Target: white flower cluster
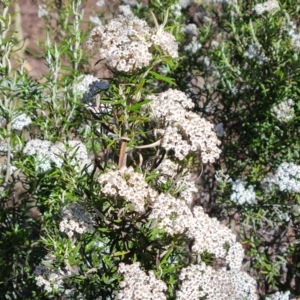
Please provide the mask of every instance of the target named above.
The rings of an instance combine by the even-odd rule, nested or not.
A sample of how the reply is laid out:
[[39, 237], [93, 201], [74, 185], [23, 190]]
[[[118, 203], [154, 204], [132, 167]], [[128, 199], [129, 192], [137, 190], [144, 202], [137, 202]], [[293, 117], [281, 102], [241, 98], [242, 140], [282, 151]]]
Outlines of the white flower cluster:
[[63, 281], [64, 277], [72, 275], [70, 271], [64, 271], [59, 268], [60, 269], [55, 269], [51, 268], [51, 269], [45, 266], [37, 266], [34, 272], [35, 276], [36, 275], [35, 279], [37, 286], [42, 287], [45, 291], [49, 293], [63, 287]]
[[146, 22], [134, 16], [125, 16], [119, 15], [118, 17], [110, 21], [107, 25], [95, 27], [92, 31], [87, 42], [88, 47], [91, 49], [98, 45], [101, 58], [105, 58], [109, 67], [118, 71], [126, 72], [130, 73], [140, 69], [149, 65], [152, 59], [151, 47], [155, 45], [161, 48], [165, 54], [167, 54], [174, 58], [178, 57], [178, 45], [174, 36], [164, 31], [160, 28], [157, 30], [150, 28]]
[[215, 174], [215, 178], [218, 183], [223, 184], [228, 184], [232, 182], [232, 180], [228, 174], [224, 173], [224, 170], [222, 169], [218, 170], [217, 170]]
[[145, 181], [142, 174], [134, 172], [133, 167], [125, 168], [115, 171], [111, 170], [107, 173], [101, 174], [97, 181], [104, 185], [101, 190], [105, 194], [111, 196], [120, 197], [133, 204], [137, 212], [144, 212], [145, 208], [145, 204], [153, 202], [157, 196], [157, 192], [150, 187], [148, 185]]
[[62, 220], [59, 225], [59, 227], [60, 231], [66, 233], [70, 239], [71, 238], [73, 237], [75, 233], [82, 234], [88, 232], [92, 232], [94, 229], [92, 216], [88, 213], [86, 211], [83, 206], [77, 203], [72, 203], [62, 209]]
[[193, 23], [189, 23], [188, 25], [184, 26], [181, 30], [181, 32], [186, 34], [190, 36], [198, 36], [198, 30], [197, 25]]
[[49, 12], [48, 14], [47, 6], [44, 4], [39, 4], [38, 7], [38, 18], [42, 18], [46, 16], [48, 16]]
[[7, 171], [8, 169], [9, 166], [10, 172], [10, 174], [12, 174], [17, 171], [18, 171], [18, 168], [15, 166], [11, 164], [10, 164], [8, 167], [7, 163], [0, 163], [0, 174], [3, 174], [3, 171]]
[[218, 123], [215, 127], [216, 134], [218, 137], [222, 137], [225, 136], [224, 124], [222, 123]]
[[102, 26], [102, 24], [101, 19], [97, 16], [90, 16], [89, 19], [89, 21], [93, 23], [98, 26]]
[[287, 122], [294, 118], [294, 102], [292, 99], [288, 99], [283, 101], [278, 104], [273, 106], [271, 110], [272, 115], [277, 118], [280, 122]]
[[264, 3], [255, 5], [254, 9], [257, 14], [260, 15], [266, 12], [269, 12], [275, 9], [280, 8], [280, 7], [277, 0], [269, 0], [265, 2]]
[[238, 271], [240, 270], [242, 266], [242, 262], [244, 258], [244, 250], [242, 244], [241, 244], [237, 242], [230, 247], [226, 256], [226, 261], [231, 271]]
[[248, 187], [245, 186], [245, 181], [240, 179], [233, 182], [232, 183], [232, 189], [233, 193], [231, 195], [230, 200], [240, 205], [242, 205], [246, 203], [251, 204], [255, 204], [256, 200], [256, 195], [254, 189], [255, 188], [251, 185], [248, 185]]
[[181, 9], [182, 11], [182, 6], [178, 3], [176, 4], [174, 4], [170, 6], [170, 14], [174, 16], [176, 18], [181, 16], [182, 14]]
[[271, 295], [268, 297], [266, 297], [266, 300], [289, 300], [290, 298], [290, 291], [282, 292], [277, 291], [275, 294]]
[[192, 3], [192, 1], [190, 0], [179, 0], [179, 5], [184, 9], [191, 5]]
[[297, 193], [300, 192], [300, 166], [296, 165], [292, 163], [283, 162], [278, 168], [275, 173], [274, 175], [270, 175], [263, 179], [261, 183], [263, 187], [264, 187], [266, 192], [269, 192], [277, 185], [280, 191], [293, 192]]
[[14, 118], [13, 117], [12, 123], [11, 125], [12, 129], [20, 131], [24, 129], [23, 128], [31, 124], [32, 122], [31, 118], [24, 113], [20, 115], [19, 115]]
[[190, 221], [193, 217], [192, 213], [188, 206], [184, 202], [177, 199], [168, 194], [160, 194], [155, 200], [152, 205], [152, 210], [150, 216], [149, 214], [149, 219], [159, 220], [158, 228], [164, 228], [166, 232], [172, 235], [175, 234], [183, 234], [190, 225]]
[[96, 6], [103, 7], [106, 5], [105, 0], [97, 0], [96, 5]]
[[[161, 221], [157, 224], [159, 228], [164, 228], [166, 232], [172, 235], [175, 234], [184, 234], [189, 238], [194, 241], [191, 251], [201, 254], [207, 251], [213, 254], [217, 257], [224, 258], [227, 256], [227, 252], [223, 246], [227, 245], [230, 247], [236, 244], [236, 237], [228, 228], [224, 226], [215, 218], [211, 218], [206, 214], [204, 212], [202, 207], [195, 206], [192, 213], [191, 211], [185, 203], [167, 194], [160, 194], [152, 205], [152, 211], [148, 218]], [[233, 257], [229, 252], [228, 262], [233, 266], [241, 264], [240, 258], [243, 257], [243, 252], [235, 257]], [[235, 261], [230, 262], [231, 256]]]
[[[99, 182], [103, 184], [102, 193], [112, 196], [121, 197], [134, 205], [137, 211], [144, 212], [147, 206], [152, 209], [148, 218], [157, 222], [157, 228], [164, 228], [168, 234], [182, 234], [193, 241], [192, 251], [196, 253], [201, 254], [207, 251], [216, 257], [225, 259], [229, 271], [222, 270], [217, 271], [201, 263], [197, 266], [191, 266], [183, 270], [181, 277], [182, 285], [177, 294], [177, 299], [199, 299], [207, 295], [208, 299], [256, 299], [255, 281], [246, 274], [240, 271], [244, 254], [242, 245], [236, 241], [236, 236], [216, 219], [205, 214], [202, 207], [195, 206], [192, 211], [185, 202], [175, 198], [168, 194], [159, 194], [148, 186], [141, 174], [137, 173], [130, 167], [100, 175]], [[121, 289], [116, 299], [164, 299], [166, 287], [163, 282], [157, 280], [152, 272], [146, 275], [139, 267], [139, 263], [131, 265], [120, 264], [119, 272], [125, 275], [120, 285]], [[177, 165], [167, 160], [160, 169], [162, 177], [168, 176], [172, 178], [177, 172]]]
[[152, 34], [151, 39], [154, 45], [159, 46], [163, 51], [166, 54], [173, 58], [177, 58], [178, 56], [178, 44], [176, 41], [175, 37], [171, 34], [161, 29], [163, 28], [160, 28]]
[[119, 12], [120, 14], [125, 16], [126, 17], [133, 17], [134, 15], [131, 9], [131, 6], [129, 5], [119, 5]]
[[[214, 218], [210, 218], [199, 205], [193, 208], [193, 214], [186, 202], [175, 198], [168, 194], [159, 194], [145, 183], [142, 174], [135, 173], [132, 167], [114, 171], [110, 171], [105, 174], [101, 174], [98, 180], [103, 184], [101, 191], [105, 194], [111, 196], [120, 197], [133, 204], [137, 212], [144, 212], [148, 204], [152, 209], [148, 219], [157, 220], [159, 228], [164, 228], [167, 233], [171, 234], [183, 234], [194, 241], [192, 249], [195, 252], [200, 254], [207, 251], [221, 258], [226, 258], [228, 263], [231, 268], [236, 269], [241, 263], [243, 255], [242, 247], [239, 251], [236, 245], [236, 237], [229, 229], [221, 224]], [[229, 252], [223, 247], [228, 245]], [[233, 245], [234, 249], [230, 250]]]
[[[194, 243], [192, 247], [193, 252], [201, 254], [207, 251], [213, 254], [217, 257], [221, 258], [225, 258], [228, 254], [224, 247], [225, 245], [229, 246], [229, 249], [236, 244], [236, 236], [232, 233], [230, 229], [223, 225], [215, 218], [211, 218], [206, 214], [204, 213], [203, 208], [199, 206], [195, 206], [193, 210], [193, 217], [188, 219], [187, 230], [186, 234], [189, 238], [194, 239]], [[240, 260], [240, 256], [236, 256], [231, 264], [229, 260], [227, 261], [233, 266], [238, 264]], [[228, 259], [231, 257], [230, 255]]]
[[[193, 201], [193, 193], [194, 193], [198, 192], [198, 188], [196, 187], [195, 183], [191, 178], [191, 173], [186, 170], [182, 170], [181, 174], [185, 174], [178, 179], [176, 179], [176, 186], [179, 190], [179, 198], [184, 200], [185, 201], [187, 205], [191, 205]], [[163, 184], [167, 183], [167, 179], [169, 179], [173, 181], [178, 175], [179, 169], [180, 171], [179, 165], [169, 159], [166, 159], [158, 166], [157, 171], [158, 171], [160, 175], [158, 179], [158, 182]]]
[[296, 25], [291, 21], [288, 24], [283, 27], [283, 30], [287, 32], [287, 33], [290, 37], [292, 41], [294, 47], [298, 50], [300, 50], [300, 34], [298, 33]]
[[198, 42], [197, 37], [195, 36], [193, 36], [191, 42], [185, 46], [184, 45], [184, 50], [188, 52], [190, 52], [194, 54], [195, 53], [202, 48], [202, 44]]
[[120, 263], [118, 271], [120, 273], [124, 276], [123, 281], [120, 282], [121, 289], [118, 293], [116, 297], [117, 300], [162, 300], [167, 299], [165, 293], [167, 289], [166, 284], [162, 281], [156, 278], [153, 271], [149, 271], [148, 275], [140, 269], [140, 263], [136, 262], [130, 265], [127, 265], [123, 263]]
[[[11, 124], [11, 128], [15, 130], [21, 131], [25, 127], [31, 124], [32, 122], [31, 118], [24, 113], [22, 114], [20, 114], [13, 117]], [[7, 124], [6, 119], [4, 116], [0, 115], [0, 127], [3, 127]]]
[[8, 144], [6, 142], [2, 141], [0, 141], [0, 152], [4, 152], [4, 153], [8, 152]]
[[78, 79], [76, 84], [74, 84], [73, 89], [74, 87], [74, 91], [80, 94], [83, 94], [89, 90], [89, 85], [96, 81], [98, 81], [100, 80], [96, 77], [92, 75], [80, 75]]
[[[65, 289], [61, 295], [59, 295], [59, 299], [62, 300], [84, 300], [85, 298], [85, 296], [75, 288], [71, 288], [73, 289]], [[102, 300], [102, 297], [98, 297], [93, 300]]]
[[54, 145], [49, 141], [42, 140], [36, 139], [28, 141], [26, 145], [23, 150], [23, 153], [27, 155], [35, 155], [37, 159], [39, 167], [42, 171], [47, 171], [51, 169], [51, 163], [53, 163], [59, 167], [61, 167], [63, 163], [63, 159], [60, 157], [65, 157], [69, 162], [70, 164], [74, 165], [74, 169], [78, 172], [81, 172], [84, 168], [88, 167], [87, 171], [91, 171], [93, 167], [91, 164], [91, 161], [88, 157], [88, 153], [85, 145], [80, 141], [75, 140], [71, 141], [67, 141], [63, 143], [59, 143]]
[[261, 65], [265, 62], [269, 60], [270, 59], [266, 57], [264, 53], [260, 53], [261, 51], [260, 52], [261, 45], [254, 45], [252, 43], [244, 53], [245, 56], [251, 59], [252, 59], [256, 58], [258, 62], [259, 65]]
[[203, 262], [199, 264], [190, 266], [181, 270], [180, 279], [182, 282], [180, 290], [176, 294], [176, 300], [197, 299], [218, 300], [222, 299], [239, 300], [243, 299], [252, 300], [257, 300], [258, 298], [256, 291], [256, 282], [246, 272], [227, 271], [222, 269], [220, 270], [215, 270], [211, 267], [204, 264]]
[[213, 125], [195, 113], [187, 110], [193, 108], [194, 104], [183, 92], [176, 90], [170, 89], [165, 92], [155, 95], [148, 96], [152, 100], [150, 103], [153, 117], [160, 120], [162, 130], [157, 128], [156, 133], [162, 137], [161, 146], [168, 151], [173, 150], [176, 157], [181, 160], [192, 151], [195, 152], [200, 149], [203, 163], [214, 162], [220, 155], [221, 150], [217, 147], [220, 143], [213, 129]]
[[133, 7], [138, 5], [139, 3], [138, 4], [137, 0], [122, 0], [121, 2], [126, 5], [132, 6]]

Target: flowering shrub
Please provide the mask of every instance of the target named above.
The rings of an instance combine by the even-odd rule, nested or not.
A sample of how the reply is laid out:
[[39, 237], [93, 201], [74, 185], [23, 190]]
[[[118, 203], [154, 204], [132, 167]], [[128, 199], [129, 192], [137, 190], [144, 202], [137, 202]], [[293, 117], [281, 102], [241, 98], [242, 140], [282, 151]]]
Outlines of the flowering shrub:
[[[300, 292], [297, 280], [299, 240], [298, 230], [299, 218], [299, 191], [298, 187], [299, 143], [298, 138], [299, 90], [299, 58], [297, 12], [295, 1], [217, 1], [223, 5], [216, 6], [212, 1], [206, 1], [193, 16], [193, 20], [198, 26], [198, 35], [197, 42], [206, 46], [199, 49], [193, 54], [185, 53], [184, 59], [180, 62], [176, 72], [167, 74], [175, 77], [180, 90], [186, 91], [195, 104], [195, 109], [204, 117], [214, 124], [223, 124], [215, 127], [216, 132], [222, 141], [220, 158], [212, 168], [203, 169], [201, 192], [211, 201], [200, 200], [203, 206], [209, 208], [211, 215], [222, 219], [238, 231], [245, 248], [246, 258], [254, 275], [258, 280], [258, 290], [262, 298], [275, 291], [274, 297], [280, 299], [293, 296], [285, 293], [286, 289], [297, 296]], [[184, 41], [188, 42], [192, 34], [185, 31]]]
[[[122, 14], [110, 19], [96, 20], [97, 26], [87, 32], [80, 29], [82, 18], [81, 1], [76, 0], [57, 11], [56, 24], [62, 31], [63, 38], [54, 29], [50, 5], [44, 3], [39, 6], [39, 15], [45, 19], [49, 33], [42, 47], [49, 72], [35, 81], [13, 57], [15, 39], [9, 13], [9, 3], [2, 1], [3, 17], [0, 21], [1, 46], [0, 83], [2, 97], [0, 101], [1, 209], [0, 293], [6, 299], [257, 299], [285, 299], [297, 291], [298, 243], [298, 156], [298, 78], [298, 32], [292, 20], [293, 10], [277, 2], [237, 1], [151, 1], [148, 7], [134, 1], [124, 1], [118, 10]], [[110, 73], [110, 78], [98, 78], [91, 67], [101, 62]], [[210, 205], [196, 195], [200, 188], [212, 198]], [[233, 215], [237, 226], [233, 228], [237, 235], [227, 226]], [[187, 24], [187, 13], [193, 11], [193, 23]], [[96, 6], [105, 7], [105, 1], [97, 1]]]

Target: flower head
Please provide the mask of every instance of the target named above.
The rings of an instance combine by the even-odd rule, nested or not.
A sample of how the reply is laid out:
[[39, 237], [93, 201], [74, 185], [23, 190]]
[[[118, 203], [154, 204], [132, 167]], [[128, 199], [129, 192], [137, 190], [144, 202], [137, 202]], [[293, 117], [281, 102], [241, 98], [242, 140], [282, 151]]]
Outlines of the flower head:
[[277, 8], [280, 8], [277, 0], [269, 0], [265, 2], [264, 3], [255, 5], [254, 9], [257, 14], [260, 15], [264, 13], [265, 12], [269, 12]]
[[120, 273], [123, 275], [123, 281], [120, 282], [121, 289], [118, 293], [116, 299], [118, 300], [133, 299], [137, 300], [152, 299], [163, 300], [167, 299], [165, 294], [167, 287], [165, 283], [161, 280], [157, 279], [152, 271], [149, 272], [148, 275], [142, 270], [141, 270], [138, 261], [130, 265], [127, 265], [123, 263], [120, 263], [118, 271]]
[[119, 15], [118, 17], [110, 21], [107, 25], [95, 27], [92, 31], [87, 42], [89, 48], [99, 47], [99, 53], [101, 58], [105, 58], [109, 67], [117, 71], [131, 73], [149, 65], [152, 59], [152, 46], [156, 45], [167, 55], [174, 57], [178, 57], [178, 45], [174, 37], [170, 34], [162, 30], [156, 31], [152, 28], [150, 28], [146, 22], [132, 15], [125, 16]]
[[20, 131], [24, 129], [23, 128], [31, 124], [32, 121], [31, 118], [24, 113], [22, 114], [17, 116], [13, 119], [12, 124], [12, 129]]
[[152, 111], [152, 116], [160, 121], [160, 128], [156, 130], [157, 134], [162, 138], [161, 146], [168, 151], [173, 150], [177, 158], [181, 160], [191, 152], [194, 152], [200, 150], [203, 162], [214, 162], [220, 155], [221, 150], [217, 147], [220, 143], [213, 129], [213, 125], [195, 113], [188, 110], [194, 107], [193, 102], [183, 92], [176, 90], [170, 89], [165, 92], [155, 95], [151, 95], [152, 102], [150, 104]]

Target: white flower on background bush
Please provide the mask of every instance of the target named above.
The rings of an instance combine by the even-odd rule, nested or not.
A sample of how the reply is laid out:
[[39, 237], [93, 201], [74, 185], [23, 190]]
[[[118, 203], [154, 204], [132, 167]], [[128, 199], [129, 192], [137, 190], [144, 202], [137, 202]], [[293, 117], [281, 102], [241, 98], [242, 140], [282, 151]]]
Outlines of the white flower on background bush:
[[188, 52], [190, 52], [194, 54], [195, 53], [202, 48], [202, 44], [198, 42], [198, 40], [196, 36], [193, 36], [191, 42], [185, 46], [184, 45], [184, 50]]
[[266, 57], [264, 53], [261, 52], [261, 47], [260, 45], [256, 45], [252, 44], [250, 45], [249, 45], [247, 50], [244, 53], [244, 55], [250, 59], [257, 59], [259, 65], [261, 65], [269, 60], [270, 59]]
[[132, 7], [136, 6], [140, 3], [137, 2], [137, 0], [121, 0], [122, 3], [126, 5], [130, 5]]
[[8, 144], [6, 142], [2, 141], [0, 141], [0, 152], [2, 152], [6, 153], [8, 150]]
[[176, 300], [199, 299], [215, 300], [219, 299], [242, 300], [240, 299], [254, 300], [258, 299], [256, 292], [256, 283], [254, 279], [250, 277], [246, 272], [228, 271], [225, 269], [216, 270], [202, 262], [200, 264], [192, 265], [182, 269], [179, 278], [182, 284], [180, 290], [176, 292]]
[[293, 100], [292, 99], [288, 99], [283, 101], [278, 104], [273, 106], [271, 110], [272, 115], [276, 118], [281, 122], [287, 122], [293, 119], [294, 115], [294, 106], [295, 104]]
[[143, 270], [140, 269], [140, 263], [136, 262], [130, 265], [127, 265], [123, 263], [120, 263], [118, 270], [119, 273], [123, 275], [123, 279], [120, 283], [120, 287], [121, 289], [118, 293], [116, 297], [117, 300], [126, 300], [132, 299], [139, 300], [152, 299], [163, 300], [167, 299], [165, 292], [167, 291], [167, 287], [165, 283], [161, 279], [157, 279], [153, 271], [149, 271], [147, 275]]
[[220, 123], [216, 125], [215, 128], [216, 134], [218, 137], [222, 137], [225, 136], [224, 124], [222, 123]]
[[102, 26], [102, 24], [101, 19], [97, 16], [90, 16], [89, 18], [90, 22], [91, 22], [98, 26]]
[[266, 296], [266, 300], [290, 300], [290, 291], [282, 292], [277, 291], [275, 294], [269, 295], [267, 298]]
[[192, 0], [179, 0], [179, 4], [184, 10], [186, 8], [192, 4]]
[[[8, 167], [8, 165], [5, 163], [0, 163], [0, 174], [3, 174], [3, 171], [7, 171]], [[18, 168], [15, 166], [11, 164], [9, 165], [10, 170], [10, 174], [14, 173], [14, 172], [18, 171]]]
[[300, 50], [300, 34], [298, 32], [296, 24], [293, 21], [289, 21], [286, 25], [283, 26], [283, 30], [289, 35], [292, 41], [293, 46], [298, 50]]
[[193, 23], [189, 23], [189, 24], [184, 26], [183, 28], [182, 26], [181, 32], [186, 34], [190, 36], [198, 36], [198, 29], [197, 25]]
[[278, 8], [279, 9], [280, 7], [277, 0], [269, 0], [261, 4], [256, 4], [254, 8], [254, 11], [259, 15], [263, 14], [263, 13], [272, 11], [273, 10]]
[[81, 141], [73, 140], [75, 141], [67, 141], [63, 143], [53, 144], [49, 141], [34, 139], [27, 142], [22, 152], [27, 155], [33, 155], [36, 157], [39, 168], [43, 171], [47, 171], [51, 169], [51, 163], [54, 163], [57, 167], [61, 167], [63, 165], [63, 161], [62, 157], [68, 159], [69, 164], [73, 165], [75, 170], [80, 173], [83, 169], [87, 168], [87, 171], [91, 172], [93, 168], [91, 164], [86, 147]]
[[100, 7], [104, 7], [106, 5], [105, 0], [97, 0], [96, 5], [96, 6]]
[[27, 155], [35, 155], [35, 156], [37, 160], [37, 164], [42, 171], [47, 171], [51, 169], [51, 159], [50, 157], [52, 153], [51, 150], [52, 143], [49, 141], [42, 140], [36, 139], [34, 139], [27, 142], [26, 145], [23, 150], [23, 153]]
[[[29, 126], [32, 122], [31, 118], [26, 114], [25, 113], [19, 114], [17, 113], [13, 116], [11, 124], [11, 128], [14, 130], [20, 131], [24, 129], [24, 127]], [[5, 117], [1, 115], [0, 116], [0, 127], [4, 127], [5, 126], [7, 122]]]
[[223, 169], [219, 170], [218, 169], [215, 173], [215, 178], [218, 183], [223, 184], [228, 184], [232, 182], [232, 180], [228, 174], [225, 174]]
[[31, 124], [32, 122], [31, 118], [24, 113], [22, 114], [17, 116], [13, 118], [11, 126], [12, 126], [12, 129], [20, 131], [24, 129], [24, 127], [25, 127]]
[[244, 180], [238, 179], [240, 180], [233, 181], [232, 184], [232, 193], [230, 197], [230, 200], [240, 205], [247, 203], [251, 205], [256, 203], [256, 195], [254, 190], [254, 186], [250, 185], [249, 184], [246, 188], [246, 184]]
[[213, 162], [219, 157], [221, 150], [217, 147], [220, 143], [213, 129], [213, 125], [195, 113], [187, 110], [194, 108], [194, 103], [183, 92], [176, 90], [170, 89], [165, 92], [155, 95], [150, 95], [149, 98], [152, 99], [150, 105], [152, 113], [152, 117], [160, 122], [159, 127], [160, 129], [156, 129], [157, 135], [161, 137], [161, 145], [166, 151], [173, 150], [175, 155], [179, 160], [183, 160], [190, 152], [200, 151], [203, 163], [209, 162]]
[[63, 162], [59, 156], [67, 158], [69, 164], [74, 166], [75, 171], [79, 173], [85, 168], [90, 173], [93, 169], [92, 161], [89, 157], [87, 149], [85, 145], [81, 141], [77, 140], [71, 140], [67, 141], [53, 145], [51, 151], [52, 153], [51, 158], [54, 163], [58, 166]]
[[120, 14], [125, 16], [126, 17], [133, 17], [134, 15], [131, 9], [131, 6], [129, 5], [119, 5], [119, 12]]
[[[33, 274], [36, 275], [35, 279], [37, 286], [42, 287], [46, 292], [51, 293], [52, 291], [56, 291], [60, 288], [63, 288], [64, 283], [63, 279], [68, 276], [72, 275], [73, 274], [69, 271], [64, 271], [60, 268], [48, 267], [45, 265], [40, 265], [35, 268]], [[48, 254], [45, 258], [45, 262], [49, 263], [50, 262], [55, 260], [54, 256]]]
[[46, 16], [48, 16], [49, 12], [48, 14], [47, 6], [44, 4], [39, 4], [38, 7], [38, 18], [42, 18]]
[[170, 14], [174, 16], [176, 18], [180, 17], [182, 14], [181, 9], [182, 11], [182, 9], [181, 5], [177, 3], [178, 4], [174, 4], [170, 6]]
[[88, 232], [92, 232], [94, 229], [94, 224], [92, 216], [88, 213], [87, 213], [85, 208], [81, 205], [77, 203], [72, 203], [62, 209], [62, 220], [59, 225], [59, 227], [60, 231], [66, 233], [70, 239], [71, 238], [73, 237], [75, 233], [80, 234], [82, 234]]
[[164, 31], [160, 27], [158, 30], [149, 27], [146, 21], [140, 19], [134, 16], [125, 17], [125, 16], [120, 15], [116, 18], [111, 20], [107, 25], [95, 27], [92, 31], [87, 42], [87, 46], [91, 49], [98, 46], [100, 58], [105, 58], [108, 66], [114, 70], [131, 73], [149, 65], [153, 57], [151, 51], [151, 47], [155, 45], [159, 47], [164, 53], [174, 58], [178, 56], [178, 45], [175, 40], [174, 36]]
[[292, 162], [288, 163], [287, 162], [283, 162], [277, 169], [275, 173], [276, 174], [270, 175], [268, 176], [261, 181], [261, 183], [264, 188], [266, 192], [270, 192], [276, 186], [278, 186], [279, 190], [284, 192], [293, 192], [297, 193], [300, 192], [300, 166], [296, 165]]
[[128, 202], [134, 205], [136, 212], [145, 212], [145, 204], [153, 202], [158, 193], [150, 187], [148, 185], [145, 181], [143, 175], [134, 171], [135, 170], [131, 167], [127, 168], [123, 168], [120, 170], [111, 170], [104, 174], [101, 174], [98, 180], [103, 186], [101, 190], [105, 195], [109, 195], [113, 197], [121, 197]]

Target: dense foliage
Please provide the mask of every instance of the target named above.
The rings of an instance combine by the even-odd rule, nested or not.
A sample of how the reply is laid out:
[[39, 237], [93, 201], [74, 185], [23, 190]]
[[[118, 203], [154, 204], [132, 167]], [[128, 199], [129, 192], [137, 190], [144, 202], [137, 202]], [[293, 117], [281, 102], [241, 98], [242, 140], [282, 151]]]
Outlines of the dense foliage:
[[[39, 4], [39, 14], [46, 24], [47, 39], [39, 42], [48, 71], [40, 78], [33, 78], [26, 68], [22, 53], [22, 28], [18, 26], [19, 14], [12, 12], [16, 4], [2, 0], [0, 23], [0, 189], [0, 295], [5, 299], [267, 299], [293, 299], [300, 294], [299, 277], [299, 219], [300, 215], [299, 104], [300, 69], [299, 65], [300, 35], [297, 22], [300, 7], [296, 0], [242, 1], [167, 1], [151, 0], [148, 4], [125, 0], [111, 18], [106, 17], [105, 8], [108, 3], [98, 0], [97, 7], [101, 9], [88, 25], [84, 23], [81, 0]], [[109, 77], [100, 78], [95, 75], [95, 67], [101, 63]]]

